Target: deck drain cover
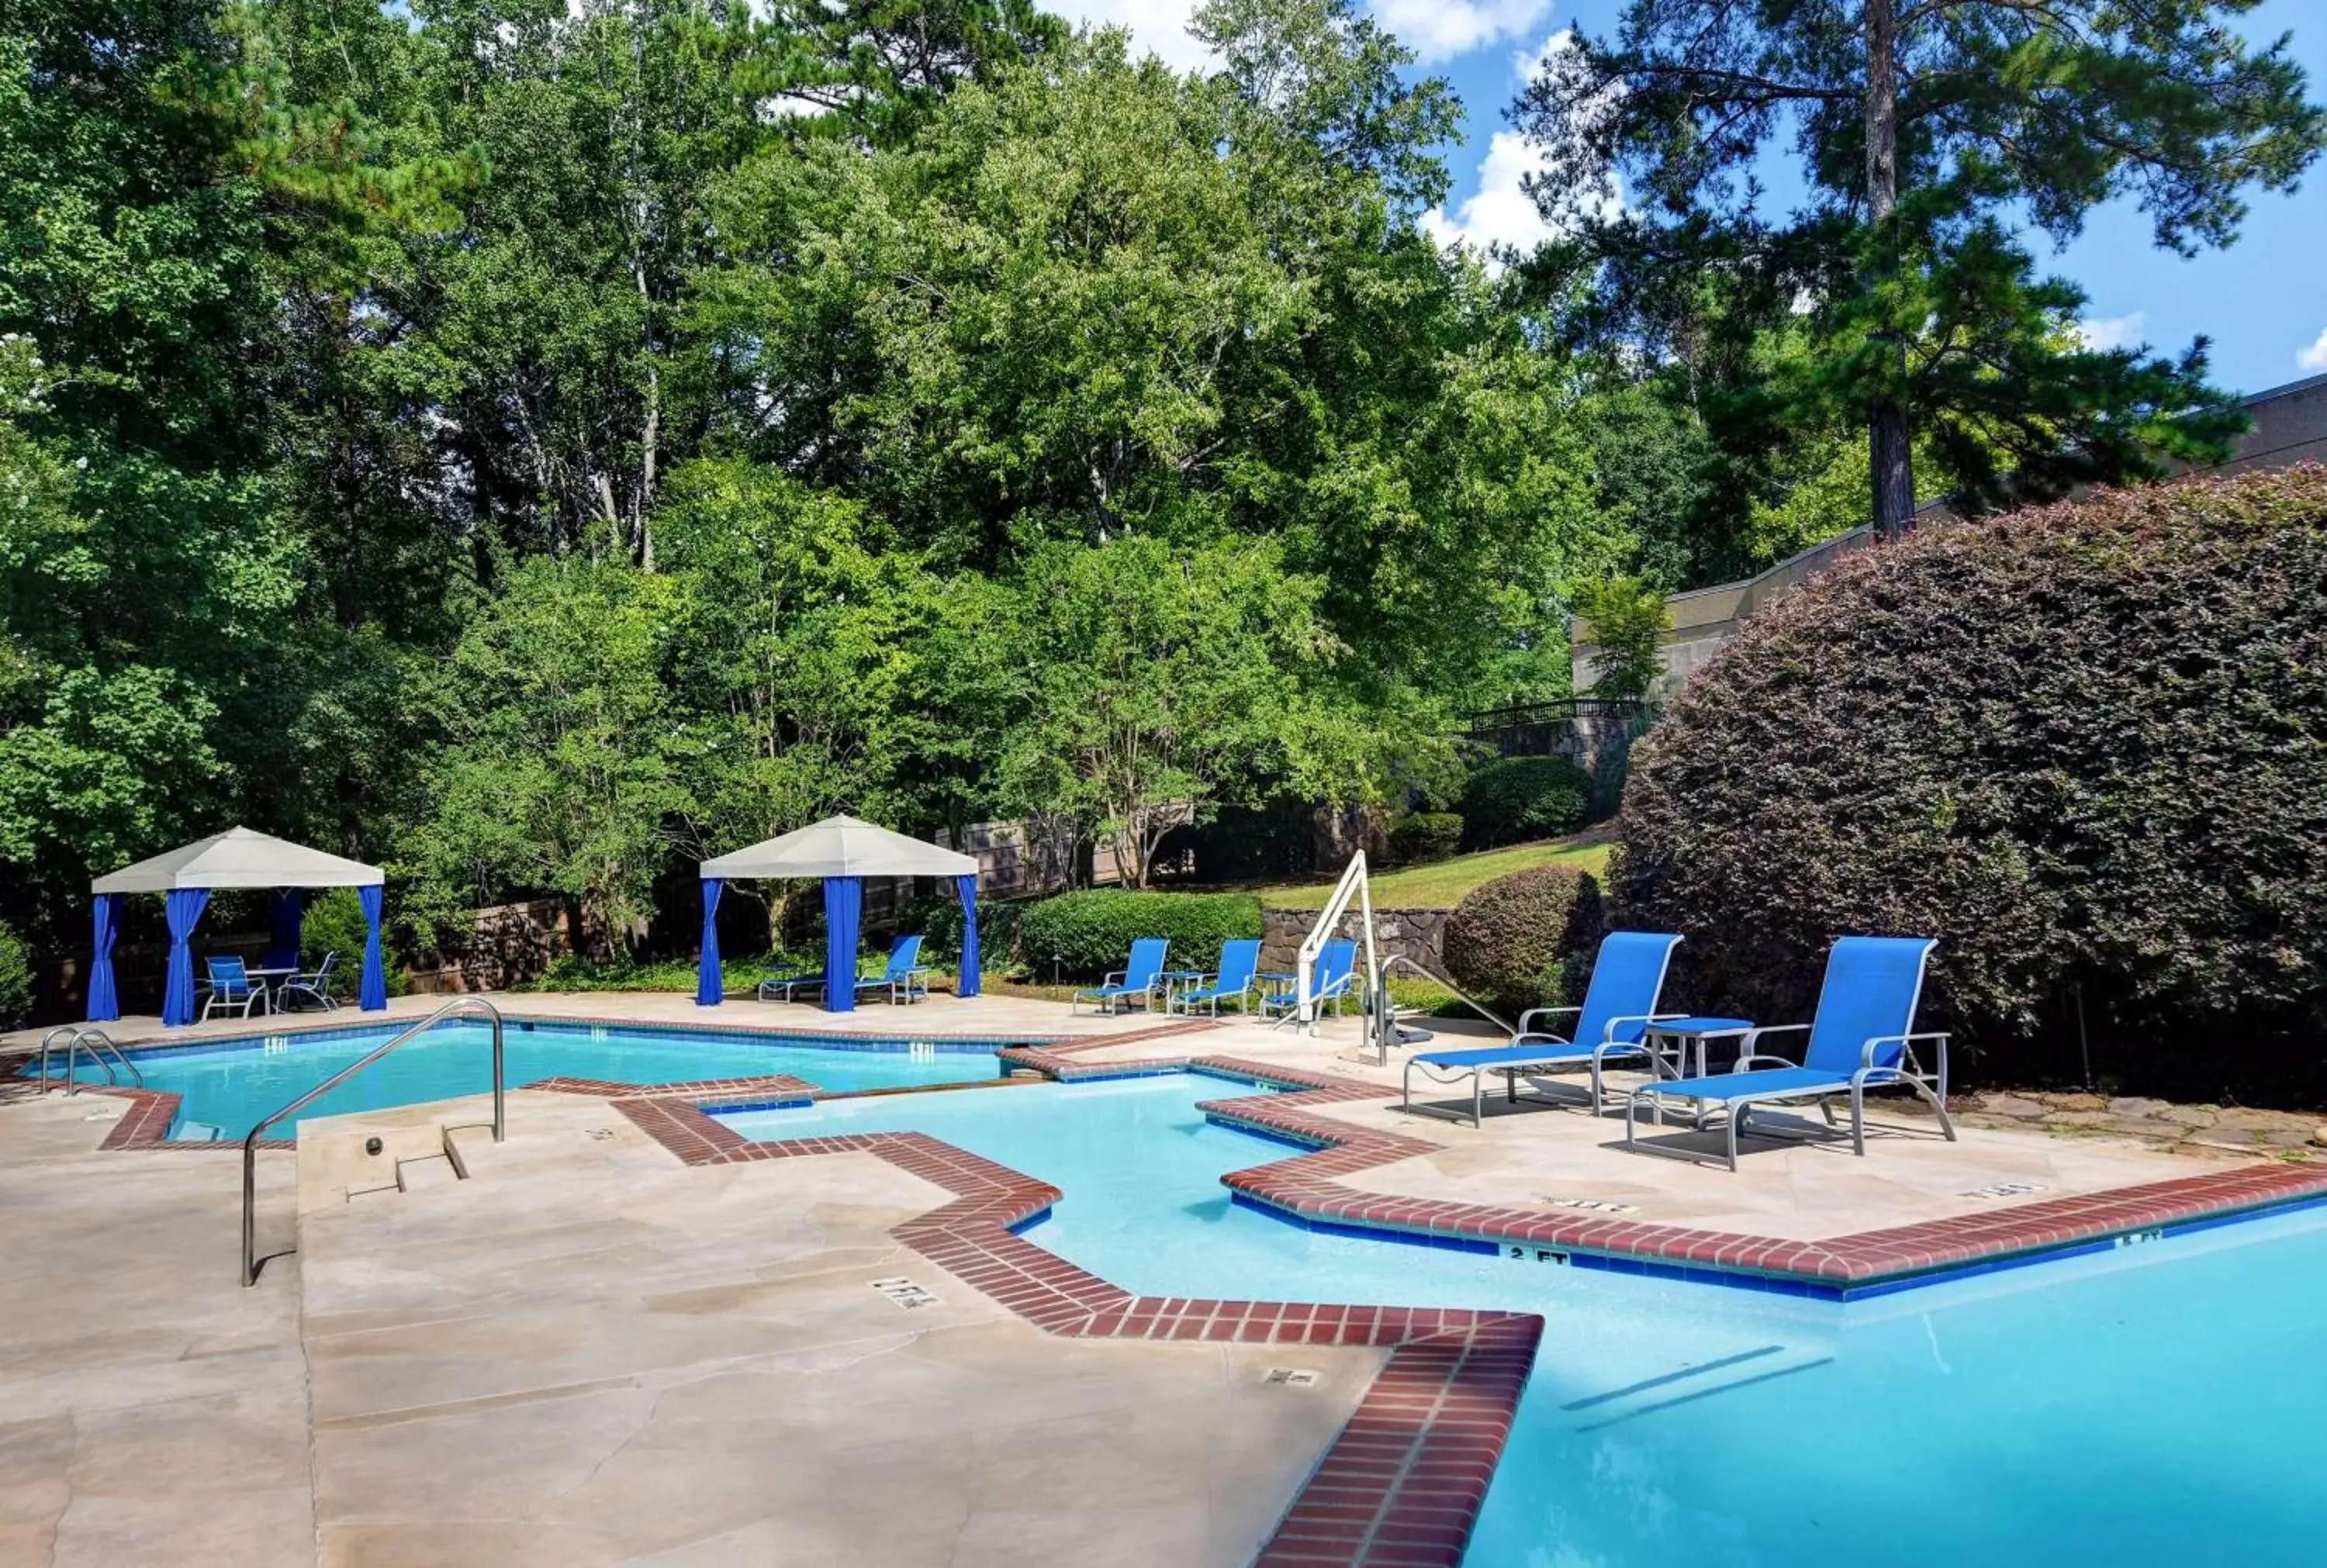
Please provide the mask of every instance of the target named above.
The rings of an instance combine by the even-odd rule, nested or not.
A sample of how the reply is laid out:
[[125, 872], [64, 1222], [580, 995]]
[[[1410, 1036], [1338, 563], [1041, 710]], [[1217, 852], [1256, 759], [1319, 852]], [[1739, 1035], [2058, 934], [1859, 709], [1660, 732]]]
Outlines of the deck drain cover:
[[1544, 1200], [1550, 1206], [1570, 1209], [1618, 1214], [1631, 1214], [1639, 1212], [1639, 1205], [1603, 1199], [1547, 1198]]
[[603, 1141], [612, 1139], [616, 1135], [612, 1128], [592, 1128], [587, 1130], [586, 1135], [593, 1140]]
[[938, 1304], [939, 1299], [935, 1294], [918, 1283], [903, 1277], [895, 1277], [873, 1281], [871, 1285], [902, 1309], [913, 1310]]
[[2030, 1182], [2006, 1181], [1962, 1192], [1959, 1196], [1967, 1198], [2001, 1198], [2026, 1195], [2040, 1192], [2047, 1190], [2043, 1185]]
[[1304, 1387], [1313, 1386], [1319, 1381], [1319, 1373], [1312, 1369], [1283, 1367], [1273, 1367], [1266, 1375], [1264, 1382], [1268, 1385]]
[[117, 1119], [126, 1113], [127, 1106], [117, 1105], [92, 1112], [79, 1119], [84, 1122], [96, 1122]]

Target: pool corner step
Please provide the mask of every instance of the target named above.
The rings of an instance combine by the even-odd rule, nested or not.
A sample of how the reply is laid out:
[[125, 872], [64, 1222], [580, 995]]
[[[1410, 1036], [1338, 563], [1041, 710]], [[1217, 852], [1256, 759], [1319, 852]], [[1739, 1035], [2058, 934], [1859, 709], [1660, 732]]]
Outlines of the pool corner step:
[[401, 1191], [407, 1193], [458, 1184], [464, 1178], [448, 1153], [439, 1153], [435, 1154], [399, 1159], [396, 1164], [397, 1185]]

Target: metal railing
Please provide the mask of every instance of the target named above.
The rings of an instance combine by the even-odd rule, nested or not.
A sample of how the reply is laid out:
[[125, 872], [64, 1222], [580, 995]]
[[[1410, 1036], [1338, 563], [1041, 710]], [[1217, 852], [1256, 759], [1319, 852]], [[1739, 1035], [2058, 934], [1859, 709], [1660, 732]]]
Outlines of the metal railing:
[[262, 1261], [256, 1256], [255, 1214], [255, 1169], [257, 1143], [268, 1130], [440, 1022], [463, 1010], [480, 1010], [490, 1019], [491, 1034], [493, 1115], [492, 1132], [494, 1143], [505, 1141], [505, 1078], [502, 1017], [497, 1007], [482, 997], [470, 994], [449, 1003], [257, 1124], [244, 1140], [242, 1169], [242, 1283], [246, 1287], [255, 1285]]
[[40, 1050], [40, 1073], [44, 1093], [51, 1079], [50, 1064], [58, 1040], [64, 1040], [65, 1092], [69, 1097], [78, 1093], [77, 1061], [84, 1050], [104, 1069], [108, 1086], [118, 1084], [113, 1069], [116, 1063], [126, 1069], [134, 1084], [142, 1088], [145, 1082], [137, 1067], [101, 1029], [65, 1024], [51, 1030], [43, 1038]]

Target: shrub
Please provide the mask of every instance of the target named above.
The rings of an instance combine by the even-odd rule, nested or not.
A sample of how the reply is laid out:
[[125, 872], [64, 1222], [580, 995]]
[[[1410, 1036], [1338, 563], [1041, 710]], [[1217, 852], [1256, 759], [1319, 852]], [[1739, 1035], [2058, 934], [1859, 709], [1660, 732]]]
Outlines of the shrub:
[[[330, 951], [340, 955], [332, 983], [333, 997], [343, 1003], [356, 1000], [360, 984], [368, 929], [357, 892], [351, 887], [329, 889], [312, 895], [304, 912], [301, 930], [302, 963], [312, 971]], [[403, 995], [407, 988], [407, 979], [392, 949], [384, 947], [384, 976], [388, 995]]]
[[1066, 893], [1026, 906], [1018, 928], [1018, 960], [1039, 979], [1050, 978], [1055, 962], [1060, 973], [1070, 977], [1095, 977], [1122, 966], [1135, 938], [1167, 937], [1175, 966], [1192, 966], [1213, 961], [1223, 940], [1263, 936], [1260, 900], [1251, 895], [1096, 890]]
[[1477, 849], [1559, 835], [1581, 826], [1588, 817], [1593, 782], [1584, 771], [1562, 756], [1509, 757], [1487, 763], [1468, 776], [1461, 801], [1466, 845]]
[[1550, 865], [1525, 870], [1485, 882], [1465, 896], [1448, 918], [1444, 937], [1444, 958], [1453, 980], [1483, 1001], [1515, 1011], [1565, 1003], [1600, 936], [1603, 918], [1601, 892], [1593, 878], [1569, 866]]
[[1458, 814], [1444, 812], [1416, 812], [1400, 820], [1388, 833], [1388, 845], [1393, 863], [1403, 865], [1425, 863], [1448, 858], [1458, 851], [1464, 826], [1464, 818]]
[[1634, 753], [1612, 893], [1627, 923], [1682, 930], [1687, 1003], [1771, 1019], [1806, 1017], [1828, 943], [1840, 932], [1911, 932], [1939, 938], [1922, 1027], [1955, 1027], [1988, 1072], [2027, 1078], [2079, 1073], [2079, 1011], [2096, 1070], [2163, 1092], [2219, 1097], [2236, 1077], [2279, 1098], [2327, 1088], [2317, 1040], [2327, 1015], [2327, 469], [2304, 468], [2118, 492], [1986, 521], [1924, 527], [1901, 542], [1855, 554], [1750, 622], [1735, 643], [1700, 670]]
[[[914, 902], [900, 912], [898, 929], [904, 933], [921, 932], [928, 937], [923, 958], [950, 964], [958, 959], [964, 920], [958, 896], [947, 893]], [[998, 971], [1009, 961], [1021, 917], [1029, 905], [1023, 901], [1005, 901], [980, 899], [977, 905], [982, 969]]]
[[11, 1027], [22, 1021], [30, 1010], [33, 993], [33, 975], [30, 957], [23, 942], [8, 926], [0, 923], [0, 1028]]

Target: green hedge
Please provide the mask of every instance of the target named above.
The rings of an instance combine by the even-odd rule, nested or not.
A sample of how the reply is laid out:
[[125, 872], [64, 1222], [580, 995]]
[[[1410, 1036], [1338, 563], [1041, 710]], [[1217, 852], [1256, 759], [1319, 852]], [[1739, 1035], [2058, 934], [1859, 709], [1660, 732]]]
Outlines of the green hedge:
[[1465, 819], [1458, 814], [1444, 812], [1416, 812], [1405, 817], [1390, 829], [1388, 838], [1392, 863], [1400, 865], [1423, 864], [1453, 857], [1461, 846]]
[[1123, 966], [1134, 938], [1167, 937], [1173, 966], [1199, 967], [1216, 962], [1222, 941], [1263, 936], [1263, 920], [1259, 898], [1252, 895], [1094, 890], [1062, 894], [1026, 906], [1017, 927], [1016, 957], [1035, 979], [1048, 982], [1055, 972], [1070, 979], [1093, 978]]
[[1565, 835], [1584, 825], [1593, 793], [1590, 776], [1564, 757], [1509, 757], [1487, 763], [1467, 777], [1461, 801], [1465, 846], [1475, 850]]
[[[898, 929], [906, 934], [918, 932], [926, 936], [925, 958], [950, 965], [958, 960], [964, 920], [958, 896], [949, 893], [921, 901], [900, 912]], [[1023, 901], [1006, 901], [980, 899], [977, 905], [982, 969], [997, 971], [1006, 965], [1015, 942], [1019, 920], [1030, 905]]]
[[22, 1021], [30, 1011], [33, 994], [33, 976], [30, 957], [23, 942], [8, 926], [0, 923], [0, 1028], [11, 1027]]
[[1827, 947], [1837, 932], [1917, 933], [1939, 938], [1922, 1027], [1955, 1029], [1984, 1076], [2023, 1081], [2079, 1078], [2088, 1049], [2097, 1075], [2157, 1093], [2215, 1100], [2233, 1090], [2283, 1104], [2327, 1095], [2327, 469], [2312, 466], [2222, 481], [2186, 481], [1973, 523], [1944, 523], [1849, 557], [1752, 620], [1734, 644], [1700, 669], [1634, 752], [1611, 893], [1627, 925], [1686, 931], [1671, 990], [1692, 1007], [1777, 1020], [1807, 1017]]
[[[344, 1003], [358, 998], [369, 930], [357, 891], [350, 888], [333, 888], [315, 894], [306, 906], [301, 928], [302, 962], [312, 971], [328, 953], [336, 951], [339, 957], [330, 986], [335, 1000]], [[384, 979], [388, 995], [405, 995], [409, 982], [394, 952], [384, 947]]]
[[1569, 866], [1549, 865], [1528, 869], [1485, 882], [1465, 896], [1449, 916], [1444, 937], [1444, 954], [1450, 974], [1467, 992], [1513, 1012], [1574, 1002], [1604, 925], [1603, 900], [1595, 879]]

